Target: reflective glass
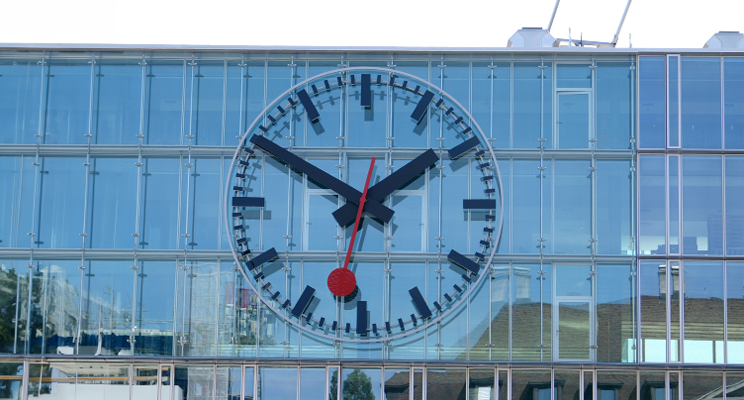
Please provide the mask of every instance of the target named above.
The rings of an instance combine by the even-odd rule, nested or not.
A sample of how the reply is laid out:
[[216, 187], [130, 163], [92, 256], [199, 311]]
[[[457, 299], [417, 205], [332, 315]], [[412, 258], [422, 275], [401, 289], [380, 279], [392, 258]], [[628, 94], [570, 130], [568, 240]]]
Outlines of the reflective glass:
[[[358, 282], [364, 282], [361, 288], [357, 287], [357, 291], [355, 295], [345, 297], [340, 303], [342, 309], [341, 326], [349, 323], [352, 330], [357, 329], [357, 320], [359, 301], [366, 301], [367, 315], [367, 324], [363, 328], [371, 331], [373, 322], [384, 332], [384, 321], [387, 321], [384, 307], [379, 295], [384, 292], [385, 275], [383, 262], [359, 262], [355, 261], [347, 267], [353, 271]], [[374, 360], [382, 358], [382, 346], [378, 343], [343, 343], [343, 358], [366, 359]], [[394, 303], [392, 310], [392, 322], [399, 318], [404, 317], [409, 314], [402, 314], [398, 305]], [[317, 314], [321, 316], [332, 317], [334, 313], [325, 314]], [[371, 332], [366, 337], [376, 337]], [[327, 301], [331, 300], [330, 296], [322, 300]], [[323, 291], [327, 284], [320, 287]], [[398, 289], [401, 293], [408, 292]], [[323, 276], [327, 278], [328, 274]]]
[[724, 131], [725, 149], [744, 149], [744, 59], [737, 57], [723, 57], [724, 73], [724, 89], [724, 120], [725, 122]]
[[180, 236], [178, 232], [179, 200], [179, 191], [180, 159], [176, 158], [166, 159], [152, 159], [145, 159], [142, 168], [141, 193], [140, 238], [140, 248], [157, 249], [173, 249], [179, 247]]
[[679, 56], [671, 56], [667, 58], [668, 76], [668, 80], [667, 84], [668, 92], [668, 143], [670, 147], [679, 147], [680, 132], [679, 131], [679, 109], [680, 105], [679, 92]]
[[591, 227], [591, 176], [589, 168], [591, 164], [586, 161], [574, 161], [554, 160], [554, 198], [552, 207], [554, 215], [554, 237], [553, 254], [590, 254], [592, 236]]
[[183, 121], [182, 117], [184, 106], [184, 73], [185, 67], [184, 62], [169, 64], [155, 64], [151, 63], [146, 67], [147, 73], [145, 79], [145, 90], [144, 143], [149, 144], [178, 144], [182, 143]]
[[454, 399], [460, 395], [465, 393], [467, 386], [465, 369], [456, 369], [451, 368], [447, 369], [427, 369], [426, 383], [427, 394], [432, 397], [437, 396], [442, 396], [442, 398]]
[[[642, 261], [640, 267], [640, 277], [641, 327], [641, 362], [666, 362], [667, 358], [666, 353], [667, 323], [667, 279], [666, 275], [667, 267], [663, 261]], [[674, 284], [678, 284], [678, 275], [674, 275]]]
[[581, 371], [559, 370], [555, 370], [553, 382], [555, 393], [555, 400], [570, 399], [580, 399], [581, 389], [580, 377]]
[[2, 376], [2, 380], [0, 380], [0, 398], [7, 399], [21, 399], [21, 388], [23, 377], [23, 364], [19, 363], [2, 363], [0, 366], [0, 376]]
[[[664, 371], [651, 371], [643, 370], [640, 374], [640, 400], [670, 400], [675, 399], [675, 397], [670, 396], [666, 389], [666, 381]], [[677, 384], [675, 381], [674, 387], [676, 390]]]
[[634, 68], [630, 62], [598, 62], [596, 72], [596, 127], [597, 149], [626, 149], [630, 147], [630, 140], [631, 134], [634, 130], [635, 99], [633, 97], [635, 90]]
[[723, 262], [697, 262], [687, 261], [683, 264], [684, 294], [684, 361], [688, 363], [724, 363], [723, 349], [724, 329], [724, 299], [723, 293], [724, 287]]
[[[635, 371], [609, 371], [599, 370], [597, 373], [597, 396], [599, 400], [608, 400], [637, 399], [637, 375]], [[585, 399], [591, 399], [585, 392]]]
[[590, 131], [590, 94], [586, 93], [559, 93], [557, 97], [558, 109], [557, 143], [559, 149], [585, 149], [589, 147]]
[[[263, 209], [262, 218], [262, 235], [260, 243], [255, 243], [250, 247], [261, 250], [275, 247], [278, 251], [289, 248], [296, 249], [301, 243], [301, 222], [302, 176], [296, 172], [292, 171], [272, 157], [263, 157], [263, 183], [256, 184], [256, 188], [261, 187], [265, 184], [270, 185], [271, 190], [266, 189], [263, 193], [266, 205]], [[252, 225], [256, 227], [259, 221], [255, 221]], [[289, 241], [284, 237], [289, 235]]]
[[496, 388], [494, 385], [494, 374], [496, 372], [492, 369], [470, 369], [468, 386], [469, 398], [475, 400], [494, 400], [496, 395]]
[[511, 108], [510, 104], [511, 96], [510, 92], [511, 82], [511, 68], [510, 63], [474, 63], [472, 73], [472, 97], [473, 101], [471, 114], [488, 138], [496, 138], [492, 145], [497, 148], [511, 148], [510, 132]]
[[683, 251], [684, 255], [701, 254], [718, 255], [723, 254], [722, 197], [722, 164], [721, 156], [707, 156], [685, 155], [682, 159], [682, 213]]
[[470, 198], [468, 187], [469, 173], [469, 159], [463, 157], [449, 162], [444, 161], [443, 178], [438, 181], [441, 197], [441, 208], [440, 217], [441, 235], [435, 235], [443, 238], [440, 242], [442, 253], [448, 253], [453, 249], [463, 252], [470, 244], [466, 235], [456, 234], [456, 232], [467, 232], [468, 226], [467, 213], [461, 211], [463, 199]]
[[137, 136], [140, 132], [143, 68], [135, 62], [112, 61], [104, 60], [97, 61], [95, 68], [93, 96], [93, 114], [92, 118], [94, 143], [99, 144], [138, 144]]
[[597, 166], [596, 177], [596, 218], [597, 240], [596, 249], [598, 254], [629, 255], [633, 254], [634, 247], [632, 229], [633, 218], [631, 214], [632, 206], [635, 201], [634, 195], [631, 165], [630, 161], [609, 161], [599, 160], [595, 162]]
[[181, 201], [184, 207], [188, 206], [188, 214], [182, 213], [182, 223], [191, 237], [187, 238], [186, 243], [189, 249], [214, 250], [219, 249], [219, 231], [224, 215], [222, 210], [224, 185], [222, 181], [221, 158], [200, 158], [190, 160], [192, 167], [184, 169], [182, 175], [183, 182], [181, 191], [184, 195]]
[[640, 155], [639, 160], [639, 207], [639, 254], [666, 254], [666, 249], [666, 170], [665, 166], [666, 160], [663, 155]]
[[666, 61], [664, 56], [654, 56], [652, 57], [639, 57], [639, 89], [638, 94], [639, 100], [639, 148], [666, 148]]
[[223, 117], [223, 110], [225, 79], [225, 67], [224, 62], [197, 61], [195, 65], [190, 65], [186, 70], [187, 81], [186, 86], [188, 103], [186, 109], [189, 120], [186, 130], [190, 135], [194, 136], [193, 143], [197, 145], [222, 145]]
[[176, 305], [176, 331], [179, 336], [176, 342], [177, 348], [174, 353], [178, 356], [216, 356], [218, 348], [219, 322], [219, 315], [214, 312], [220, 309], [220, 305], [224, 295], [220, 290], [220, 263], [209, 260], [202, 260], [198, 261], [187, 261], [184, 265], [179, 262], [181, 269], [177, 271]]
[[235, 62], [228, 61], [225, 121], [225, 144], [230, 145], [237, 142], [236, 136], [243, 135], [253, 121], [264, 107], [265, 71], [265, 65], [263, 61], [247, 62], [243, 61]]
[[727, 343], [727, 362], [740, 364], [744, 363], [744, 263], [740, 262], [726, 262], [727, 316], [728, 332]]
[[[368, 399], [372, 400], [380, 397], [382, 393], [382, 371], [379, 369], [368, 368], [364, 369], [354, 368], [344, 368], [342, 379], [342, 400]], [[334, 395], [333, 384], [331, 386], [330, 399], [335, 399]]]
[[682, 148], [721, 149], [721, 59], [717, 57], [681, 57], [681, 78]]
[[538, 361], [545, 361], [550, 360], [552, 323], [551, 293], [552, 283], [550, 266], [528, 265], [514, 264], [512, 268], [513, 273], [512, 284], [512, 360], [519, 361], [525, 360]]
[[[392, 105], [392, 130], [389, 137], [395, 138], [392, 142], [392, 146], [406, 148], [423, 148], [428, 147], [429, 140], [428, 115], [434, 112], [434, 108], [430, 107], [426, 115], [418, 123], [410, 117], [421, 98], [421, 96], [412, 92], [408, 89], [404, 90], [400, 87], [390, 88]], [[396, 84], [407, 81], [409, 78], [401, 76], [397, 76]], [[429, 89], [425, 88], [420, 90], [420, 94]], [[353, 133], [354, 127], [350, 125], [350, 129]]]
[[0, 118], [3, 122], [0, 126], [0, 143], [11, 143], [22, 144], [36, 143], [37, 139], [34, 135], [39, 134], [39, 120], [41, 69], [36, 60], [3, 60], [0, 64], [0, 110]]
[[[744, 374], [740, 373], [730, 372], [725, 373], [726, 384], [726, 388], [725, 393], [728, 398], [735, 398], [741, 396], [743, 389], [744, 378]], [[721, 397], [720, 393], [717, 397]]]
[[[313, 262], [304, 262], [303, 267], [302, 284], [308, 286], [324, 291], [327, 286], [327, 279], [332, 270], [338, 267], [336, 260], [323, 262], [319, 261]], [[335, 346], [327, 340], [319, 339], [315, 335], [306, 333], [302, 330], [302, 346], [301, 351], [303, 357], [320, 357], [331, 358], [335, 356], [334, 350]], [[313, 313], [316, 321], [323, 317], [327, 319], [336, 318], [338, 309], [340, 304], [327, 292], [328, 296], [322, 296], [318, 292], [307, 308], [304, 314]], [[305, 326], [317, 332], [328, 334], [330, 330], [326, 323], [325, 329], [319, 328], [317, 323], [310, 323]], [[371, 316], [372, 323], [379, 323], [384, 317], [381, 311], [377, 316]], [[362, 296], [371, 297], [372, 293], [361, 293]], [[377, 280], [382, 280], [381, 273]], [[354, 263], [349, 266], [354, 268]]]
[[134, 323], [136, 330], [135, 355], [153, 355], [169, 356], [173, 355], [174, 308], [176, 299], [175, 284], [177, 266], [175, 262], [169, 261], [140, 261], [139, 269], [135, 271], [137, 283], [136, 313], [134, 317]]
[[592, 267], [589, 265], [555, 265], [556, 273], [555, 284], [556, 286], [556, 296], [592, 296]]
[[406, 369], [400, 369], [386, 368], [384, 371], [384, 393], [382, 398], [385, 400], [404, 400], [409, 398], [410, 394], [410, 370]]
[[557, 64], [557, 88], [592, 88], [592, 71], [589, 64]]
[[[326, 386], [326, 368], [300, 368], [300, 379], [299, 400], [325, 400]], [[331, 385], [330, 399], [335, 399], [336, 390]]]
[[86, 179], [85, 158], [44, 157], [41, 162], [39, 213], [37, 221], [35, 246], [42, 248], [81, 248], [82, 242], [83, 217], [85, 210], [85, 195]]
[[[350, 147], [383, 147], [387, 146], [386, 135], [381, 134], [387, 130], [388, 87], [382, 85], [371, 85], [371, 91], [372, 101], [370, 107], [361, 107], [360, 103], [361, 99], [361, 85], [348, 86], [347, 117], [347, 139], [346, 144]], [[355, 73], [355, 79], [361, 80], [361, 73]], [[412, 134], [408, 131], [407, 136]]]
[[516, 369], [512, 371], [512, 383], [511, 399], [542, 400], [551, 400], [551, 374], [550, 370], [520, 370]]
[[562, 360], [586, 360], [590, 359], [590, 347], [592, 342], [591, 331], [590, 332], [592, 310], [590, 302], [586, 301], [556, 301], [557, 334], [555, 346], [557, 350], [557, 359]]
[[95, 337], [81, 336], [81, 345], [77, 347], [74, 340], [78, 335], [79, 304], [81, 271], [78, 267], [81, 261], [66, 260], [64, 261], [36, 261], [34, 270], [30, 320], [31, 332], [36, 332], [31, 341], [31, 353], [38, 354], [94, 354], [86, 352], [86, 345], [90, 345], [90, 339], [96, 340]]
[[[710, 396], [710, 394], [718, 392], [722, 389], [723, 381], [721, 372], [716, 373], [714, 372], [689, 372], [685, 371], [683, 377], [683, 399], [686, 400], [698, 399], [704, 396]], [[729, 395], [729, 399], [733, 396]], [[719, 395], [718, 397], [724, 397]]]
[[176, 366], [174, 379], [176, 387], [173, 395], [174, 399], [211, 399], [214, 394], [215, 389], [214, 385], [215, 371], [213, 366], [200, 366], [190, 365], [188, 366]]
[[483, 284], [471, 297], [469, 311], [470, 317], [469, 342], [470, 346], [469, 359], [474, 360], [508, 360], [509, 340], [508, 326], [509, 314], [509, 266], [493, 266], [492, 279]]
[[[346, 129], [342, 126], [343, 116], [343, 105], [342, 97], [345, 101], [348, 84], [339, 90], [336, 86], [336, 75], [328, 75], [322, 80], [312, 82], [316, 87], [323, 88], [325, 79], [334, 87], [331, 91], [319, 90], [318, 94], [310, 98], [322, 116], [314, 122], [304, 121], [307, 126], [298, 126], [298, 137], [303, 138], [297, 143], [303, 143], [307, 146], [314, 147], [339, 147], [338, 137], [344, 136]], [[311, 77], [329, 70], [337, 69], [338, 62], [315, 62], [311, 61], [308, 76]], [[312, 94], [311, 86], [303, 88]], [[353, 132], [356, 126], [349, 126], [349, 130]], [[277, 114], [276, 109], [271, 111], [271, 114]], [[304, 109], [299, 107], [294, 110], [303, 110]], [[345, 75], [341, 79], [349, 79]], [[403, 133], [399, 136], [408, 136]]]
[[297, 368], [283, 368], [259, 367], [258, 374], [257, 400], [292, 399], [296, 399], [298, 395], [297, 390], [297, 386], [298, 372]]
[[245, 368], [243, 390], [245, 395], [244, 399], [252, 400], [254, 397], [255, 389], [254, 391], [255, 368], [251, 367]]
[[[390, 321], [393, 326], [399, 317], [405, 321], [410, 319], [410, 314], [418, 314], [407, 291], [414, 287], [418, 287], [428, 304], [432, 303], [437, 294], [426, 292], [426, 264], [397, 263], [389, 265], [391, 270], [388, 275], [388, 281], [390, 297], [386, 312], [386, 321]], [[393, 342], [398, 346], [391, 347], [389, 357], [393, 359], [424, 359], [424, 344], [420, 335], [412, 335], [407, 338]]]
[[[0, 248], [7, 247], [28, 247], [29, 241], [26, 235], [31, 229], [30, 222], [23, 218], [24, 223], [20, 224], [22, 214], [30, 217], [29, 206], [21, 207], [31, 200], [34, 182], [34, 171], [28, 157], [25, 161], [23, 157], [15, 157], [0, 157], [0, 204], [0, 239]], [[26, 213], [21, 212], [22, 207]], [[31, 193], [26, 189], [30, 189]]]
[[637, 322], [636, 307], [637, 301], [636, 292], [635, 267], [630, 265], [606, 265], [598, 264], [597, 269], [596, 282], [597, 288], [597, 334], [597, 362], [636, 362], [636, 336]]
[[668, 215], [669, 227], [668, 232], [669, 254], [679, 254], [681, 249], [680, 246], [680, 203], [680, 156], [676, 155], [668, 155], [667, 158], [668, 165], [667, 169], [668, 177]]
[[[26, 317], [20, 315], [22, 308], [27, 310], [27, 294], [28, 290], [26, 273], [28, 272], [27, 264], [27, 260], [10, 260], [4, 259], [0, 261], [0, 332], [4, 332], [0, 337], [0, 353], [6, 354], [22, 352], [22, 347], [19, 347], [18, 342], [20, 335], [25, 328]], [[21, 319], [25, 322], [20, 326]]]
[[726, 229], [726, 255], [740, 255], [744, 254], [744, 204], [740, 201], [744, 196], [744, 157], [732, 155], [725, 156], [725, 199], [726, 213], [725, 217]]
[[[513, 220], [511, 235], [513, 239], [512, 253], [539, 253], [541, 242], [537, 240], [542, 236], [540, 230], [541, 188], [541, 176], [544, 176], [543, 183], [548, 184], [551, 178], [552, 171], [548, 169], [540, 171], [540, 160], [513, 160], [511, 216]], [[546, 233], [542, 233], [544, 238]]]
[[[435, 83], [441, 82], [441, 88], [461, 105], [464, 110], [471, 110], [470, 81], [470, 69], [468, 63], [458, 62], [446, 62], [446, 68], [436, 69], [432, 71], [433, 79], [431, 80]], [[446, 139], [444, 142], [444, 147], [453, 147], [454, 143], [458, 143], [463, 139], [458, 133], [459, 129], [454, 129], [452, 116], [443, 118], [444, 123], [443, 132]], [[456, 108], [455, 110], [460, 109], [454, 104], [448, 105]], [[465, 123], [471, 123], [466, 120]], [[456, 114], [460, 111], [455, 111]]]
[[132, 248], [137, 245], [132, 235], [136, 229], [136, 213], [137, 177], [136, 158], [108, 158], [98, 157], [91, 160], [88, 196], [88, 204], [87, 233], [86, 244], [88, 248]]
[[[451, 360], [466, 359], [468, 355], [467, 339], [470, 333], [474, 342], [481, 339], [476, 335], [477, 331], [471, 329], [472, 325], [468, 322], [468, 306], [466, 299], [452, 312], [448, 318], [440, 323], [437, 341], [438, 359], [443, 360]], [[437, 265], [429, 262], [428, 275], [429, 288], [426, 294], [428, 300], [426, 304], [433, 304], [434, 298], [441, 304], [447, 303], [444, 293], [449, 293], [453, 298], [457, 298], [453, 285], [464, 285], [462, 275], [465, 271], [460, 267], [450, 263]], [[436, 273], [437, 269], [443, 270], [443, 273]]]
[[42, 144], [84, 144], [88, 141], [85, 135], [91, 133], [89, 129], [89, 121], [91, 101], [91, 66], [85, 61], [50, 61], [47, 67], [44, 130]]
[[544, 147], [552, 148], [551, 140], [552, 100], [552, 69], [549, 65], [543, 69], [536, 63], [522, 63], [516, 62], [513, 67], [513, 139], [513, 148], [524, 148], [533, 149], [541, 147], [538, 139], [545, 138]]

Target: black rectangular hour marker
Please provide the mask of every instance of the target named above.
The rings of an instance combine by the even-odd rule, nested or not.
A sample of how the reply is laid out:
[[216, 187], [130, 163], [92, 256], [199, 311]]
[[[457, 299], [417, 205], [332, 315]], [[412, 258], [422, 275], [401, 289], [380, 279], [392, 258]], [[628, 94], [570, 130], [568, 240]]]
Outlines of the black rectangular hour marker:
[[480, 143], [479, 139], [475, 136], [474, 136], [463, 142], [448, 150], [449, 158], [454, 159], [458, 157], [472, 148], [476, 146]]
[[254, 274], [254, 278], [257, 282], [258, 281], [264, 277], [264, 276], [263, 272], [260, 272], [255, 275]]
[[288, 99], [289, 102], [292, 107], [296, 106], [297, 102], [290, 96]]
[[445, 115], [448, 116], [455, 110], [453, 109], [455, 108], [451, 107], [450, 108], [446, 110]]
[[455, 284], [454, 286], [453, 284], [454, 289], [459, 293], [463, 292], [462, 291], [462, 290], [459, 286]]
[[310, 286], [306, 286], [303, 292], [295, 305], [292, 310], [292, 316], [299, 318], [307, 307], [311, 300], [315, 292], [314, 288]]
[[306, 321], [309, 323], [311, 321], [313, 313], [312, 312], [308, 313], [305, 317]]
[[324, 85], [326, 89], [326, 91], [330, 91], [331, 89], [330, 84], [328, 80], [324, 80]]
[[361, 74], [361, 107], [371, 107], [371, 102], [372, 98], [371, 91], [371, 74]]
[[458, 265], [468, 270], [474, 274], [478, 273], [481, 267], [475, 262], [466, 257], [455, 250], [451, 250], [447, 257], [449, 261]]
[[306, 90], [303, 89], [297, 92], [298, 97], [306, 111], [308, 119], [311, 121], [316, 121], [319, 117], [319, 113], [317, 109], [310, 98]]
[[468, 210], [491, 210], [496, 208], [496, 199], [463, 199], [463, 209]]
[[264, 263], [269, 261], [279, 256], [276, 251], [273, 247], [268, 250], [246, 262], [246, 264], [250, 271], [257, 267]]
[[497, 192], [495, 188], [489, 188], [491, 189], [486, 189], [485, 188], [484, 193], [489, 194]]
[[415, 315], [416, 314], [411, 314], [410, 317], [411, 315], [411, 319], [413, 322], [414, 326], [417, 325], [417, 319]]
[[389, 332], [391, 332], [391, 327], [390, 322], [385, 322], [386, 331]]
[[367, 301], [357, 301], [357, 314], [356, 329], [356, 333], [360, 335], [367, 335]]
[[395, 83], [395, 76], [391, 76], [388, 83], [389, 86], [394, 87]]
[[324, 326], [325, 318], [323, 317], [321, 317], [318, 324], [318, 327], [321, 328]]
[[408, 291], [411, 296], [415, 307], [421, 316], [422, 319], [430, 318], [432, 314], [418, 288], [419, 287], [414, 287]]
[[442, 311], [442, 308], [440, 304], [436, 301], [433, 302], [435, 303], [433, 303], [435, 307], [438, 311]]
[[353, 87], [354, 85], [355, 87], [356, 83], [355, 75], [350, 75], [350, 83]]
[[408, 85], [408, 81], [404, 81], [401, 87], [402, 90], [406, 90]]
[[282, 309], [283, 309], [287, 308], [290, 304], [290, 300], [288, 298], [282, 305]]
[[417, 85], [413, 91], [415, 94], [419, 94], [420, 86], [421, 85]]
[[337, 327], [338, 326], [337, 321], [333, 321], [331, 328], [332, 331], [335, 332]]
[[462, 134], [468, 134], [471, 130], [472, 132], [472, 127], [468, 127], [464, 130], [463, 130]]
[[401, 330], [405, 330], [404, 323], [402, 319], [400, 317], [398, 320], [399, 326]]
[[276, 123], [276, 119], [271, 115], [267, 115], [267, 118], [272, 122], [270, 123], [274, 124]]
[[378, 86], [381, 85], [381, 75], [377, 75], [376, 83]]
[[435, 108], [439, 109], [442, 104], [444, 100], [440, 98], [437, 102], [436, 101]]
[[343, 82], [341, 78], [342, 77], [337, 77], [337, 86], [339, 87], [343, 86]]
[[235, 230], [243, 230], [244, 228], [244, 226], [242, 225], [237, 225], [232, 228]]
[[265, 207], [265, 198], [261, 197], [233, 197], [232, 202], [232, 207]]
[[277, 108], [282, 115], [284, 115], [286, 111], [285, 110], [283, 107], [279, 106], [277, 106]]
[[494, 228], [485, 227], [484, 229], [483, 227], [483, 231], [488, 233], [492, 233], [494, 232]]
[[456, 125], [460, 124], [463, 121], [463, 117], [461, 116], [457, 118], [454, 123]]
[[448, 295], [450, 294], [445, 293], [444, 296], [447, 301], [447, 302], [451, 302], [452, 300], [452, 298]]
[[244, 147], [244, 151], [249, 154], [255, 154], [254, 150], [252, 150], [252, 149], [248, 147]]
[[490, 242], [486, 240], [480, 240], [480, 242], [479, 243], [487, 247], [490, 247]]
[[470, 283], [472, 282], [471, 278], [466, 275], [467, 274], [462, 274], [462, 278], [467, 282]]
[[483, 260], [485, 259], [485, 255], [481, 253], [477, 252], [474, 253], [474, 254], [479, 260]]
[[313, 93], [317, 96], [319, 93], [317, 88], [315, 84], [311, 85], [311, 89], [313, 90]]
[[242, 251], [244, 252], [240, 253], [244, 256], [245, 256], [251, 253], [251, 250], [247, 249], [249, 250]]
[[433, 98], [434, 93], [428, 90], [424, 93], [410, 117], [417, 122], [420, 122], [424, 116]]
[[483, 155], [485, 152], [485, 150], [480, 150], [475, 153], [475, 157], [479, 157]]
[[350, 329], [351, 329], [350, 323], [346, 323], [345, 329], [345, 333], [350, 333]]
[[495, 215], [486, 215], [485, 217], [486, 221], [495, 221], [496, 218]]
[[275, 300], [279, 297], [280, 293], [280, 291], [275, 292], [271, 297], [274, 301]]
[[377, 335], [378, 331], [377, 329], [377, 325], [378, 324], [374, 323], [372, 325], [372, 330], [373, 334]]

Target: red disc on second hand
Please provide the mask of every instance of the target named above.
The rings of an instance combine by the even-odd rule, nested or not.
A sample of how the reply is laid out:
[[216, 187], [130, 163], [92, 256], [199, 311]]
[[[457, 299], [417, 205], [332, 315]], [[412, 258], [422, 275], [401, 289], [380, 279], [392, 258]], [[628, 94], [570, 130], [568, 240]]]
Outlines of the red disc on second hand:
[[354, 273], [347, 268], [337, 268], [331, 272], [327, 280], [327, 284], [331, 292], [338, 297], [345, 297], [352, 293], [356, 287], [356, 281]]

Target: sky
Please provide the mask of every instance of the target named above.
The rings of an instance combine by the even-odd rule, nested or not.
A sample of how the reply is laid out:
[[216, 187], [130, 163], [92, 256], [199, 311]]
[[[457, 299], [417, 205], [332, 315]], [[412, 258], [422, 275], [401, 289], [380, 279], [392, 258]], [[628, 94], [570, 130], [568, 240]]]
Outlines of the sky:
[[[556, 0], [450, 0], [377, 0], [369, 1], [347, 0], [253, 0], [235, 1], [215, 0], [185, 1], [131, 0], [125, 1], [93, 0], [0, 0], [0, 43], [156, 44], [183, 45], [338, 46], [407, 47], [505, 47], [509, 38], [521, 27], [547, 28]], [[694, 2], [689, 0], [632, 0], [617, 47], [652, 48], [701, 48], [714, 33], [723, 30], [744, 31], [744, 0], [710, 0]], [[628, 0], [561, 0], [550, 34], [558, 38], [570, 38], [611, 42]]]

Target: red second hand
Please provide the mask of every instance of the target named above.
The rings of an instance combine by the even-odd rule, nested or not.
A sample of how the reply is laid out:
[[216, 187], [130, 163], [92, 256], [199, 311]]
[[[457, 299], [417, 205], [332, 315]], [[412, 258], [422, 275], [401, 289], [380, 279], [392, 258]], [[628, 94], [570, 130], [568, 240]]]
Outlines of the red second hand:
[[353, 272], [348, 270], [348, 266], [353, 249], [356, 235], [366, 199], [367, 194], [373, 171], [374, 165], [377, 158], [373, 157], [370, 166], [362, 195], [359, 202], [357, 214], [351, 238], [344, 263], [343, 268], [338, 268], [331, 272], [328, 278], [327, 283], [330, 290], [334, 295], [341, 297], [347, 296], [353, 292], [356, 287], [356, 280]]

